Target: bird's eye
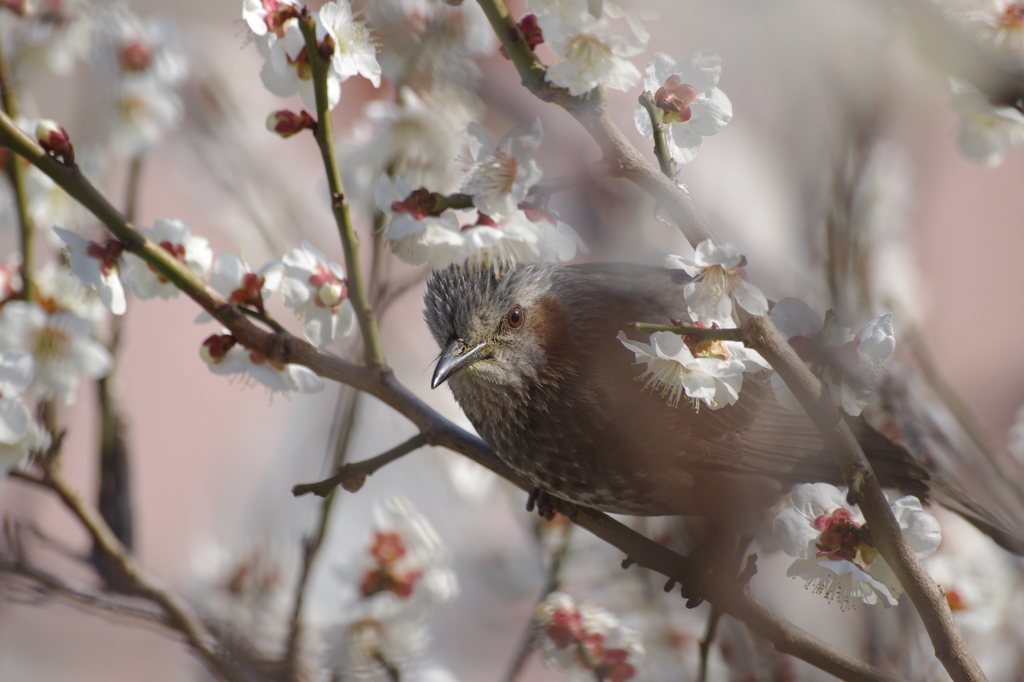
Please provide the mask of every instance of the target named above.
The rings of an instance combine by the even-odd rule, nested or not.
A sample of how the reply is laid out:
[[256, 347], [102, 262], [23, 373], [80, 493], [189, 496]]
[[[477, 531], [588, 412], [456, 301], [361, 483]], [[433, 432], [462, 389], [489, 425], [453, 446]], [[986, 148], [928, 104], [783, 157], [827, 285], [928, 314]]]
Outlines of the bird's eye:
[[521, 327], [525, 318], [525, 314], [519, 306], [514, 306], [508, 313], [506, 317], [506, 321], [509, 327], [513, 329], [517, 329]]

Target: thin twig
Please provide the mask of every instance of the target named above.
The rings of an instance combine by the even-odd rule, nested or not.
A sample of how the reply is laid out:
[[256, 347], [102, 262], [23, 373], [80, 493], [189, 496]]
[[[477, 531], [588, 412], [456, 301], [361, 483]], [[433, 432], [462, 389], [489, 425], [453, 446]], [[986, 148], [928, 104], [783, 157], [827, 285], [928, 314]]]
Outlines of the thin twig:
[[[550, 566], [547, 572], [545, 583], [536, 604], [542, 603], [552, 593], [559, 590], [561, 582], [561, 574], [569, 548], [572, 535], [572, 525], [566, 524], [564, 528], [561, 540], [553, 553]], [[511, 662], [504, 678], [504, 682], [513, 682], [519, 675], [529, 656], [535, 648], [538, 631], [536, 617], [532, 613], [523, 633], [517, 651]]]
[[312, 493], [320, 497], [325, 497], [333, 492], [339, 486], [344, 486], [349, 483], [358, 489], [367, 476], [371, 475], [384, 466], [427, 444], [427, 439], [419, 433], [406, 441], [377, 456], [358, 462], [344, 464], [335, 475], [314, 483], [298, 484], [292, 488], [292, 494], [297, 497]]
[[59, 496], [66, 506], [78, 519], [90, 534], [97, 548], [103, 553], [112, 569], [118, 573], [124, 584], [130, 586], [130, 591], [159, 605], [163, 609], [168, 624], [183, 634], [191, 647], [213, 673], [226, 680], [243, 682], [253, 679], [252, 674], [236, 666], [221, 650], [220, 644], [185, 600], [156, 578], [148, 574], [127, 551], [95, 508], [83, 501], [67, 482], [57, 466], [50, 466], [43, 469], [42, 482]]
[[317, 105], [317, 124], [314, 133], [322, 155], [331, 196], [331, 206], [339, 232], [346, 261], [348, 295], [357, 316], [365, 348], [366, 362], [371, 366], [384, 366], [385, 362], [378, 326], [371, 308], [363, 277], [359, 249], [359, 240], [353, 227], [338, 164], [327, 91], [328, 63], [319, 52], [316, 36], [316, 24], [311, 17], [306, 16], [300, 19], [299, 24], [306, 41], [306, 47], [312, 73]]
[[652, 127], [655, 156], [658, 160], [660, 169], [665, 176], [671, 178], [675, 178], [675, 164], [668, 150], [663, 121], [663, 115], [660, 109], [656, 107], [649, 92], [645, 92], [637, 99], [648, 114]]
[[742, 341], [742, 330], [737, 328], [707, 328], [678, 325], [672, 325], [638, 322], [631, 322], [626, 324], [624, 328], [634, 331], [646, 333], [665, 331], [680, 335], [694, 336], [706, 340]]
[[700, 658], [699, 670], [697, 678], [698, 682], [705, 682], [707, 677], [708, 667], [708, 661], [711, 648], [717, 633], [717, 627], [722, 614], [721, 610], [712, 605], [707, 624], [704, 636], [699, 644]]
[[[28, 301], [34, 300], [36, 294], [33, 282], [35, 225], [31, 215], [25, 183], [25, 169], [16, 154], [9, 154], [7, 169], [7, 173], [10, 180], [17, 210], [20, 243], [22, 284], [21, 299]], [[12, 120], [16, 120], [19, 115], [14, 77], [4, 44], [0, 44], [0, 101], [4, 111]]]

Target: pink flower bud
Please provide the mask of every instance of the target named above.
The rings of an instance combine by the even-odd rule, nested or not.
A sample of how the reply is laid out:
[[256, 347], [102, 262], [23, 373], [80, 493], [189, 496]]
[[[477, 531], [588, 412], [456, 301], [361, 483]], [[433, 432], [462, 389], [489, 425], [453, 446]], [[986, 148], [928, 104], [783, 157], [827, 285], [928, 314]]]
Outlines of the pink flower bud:
[[65, 163], [74, 163], [74, 151], [67, 132], [58, 123], [49, 119], [40, 119], [36, 127], [35, 134], [40, 145], [53, 156], [62, 158]]
[[300, 132], [305, 129], [314, 130], [316, 122], [308, 112], [304, 110], [297, 114], [289, 110], [285, 109], [273, 112], [268, 116], [266, 124], [268, 130], [279, 135], [285, 139]]
[[200, 355], [204, 362], [211, 365], [216, 364], [222, 361], [228, 352], [236, 344], [236, 340], [231, 334], [215, 334], [207, 338], [200, 347]]

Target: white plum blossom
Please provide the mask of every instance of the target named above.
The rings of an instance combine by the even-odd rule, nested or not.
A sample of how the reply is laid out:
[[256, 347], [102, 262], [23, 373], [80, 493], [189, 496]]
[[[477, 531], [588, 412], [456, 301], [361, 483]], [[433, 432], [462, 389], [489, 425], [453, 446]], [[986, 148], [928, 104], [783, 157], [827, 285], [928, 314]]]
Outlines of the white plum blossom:
[[752, 315], [765, 315], [768, 311], [767, 299], [758, 288], [747, 282], [743, 268], [746, 263], [745, 257], [729, 244], [717, 245], [710, 240], [705, 240], [696, 247], [693, 261], [673, 255], [665, 259], [665, 267], [685, 270], [693, 279], [684, 286], [684, 295], [692, 318], [697, 321], [728, 327], [734, 326], [733, 301]]
[[[857, 602], [894, 606], [903, 592], [899, 582], [885, 560], [871, 543], [870, 535], [860, 511], [846, 502], [846, 492], [826, 483], [813, 483], [796, 486], [791, 494], [792, 506], [781, 511], [773, 521], [773, 530], [785, 553], [796, 559], [787, 571], [787, 576], [803, 578], [806, 586], [830, 601], [836, 600], [844, 610]], [[920, 500], [908, 495], [890, 503], [890, 507], [909, 546], [918, 558], [923, 559], [935, 551], [941, 539], [941, 531], [938, 521], [921, 507]]]
[[478, 122], [470, 122], [466, 132], [466, 136], [474, 163], [463, 180], [460, 191], [472, 195], [474, 205], [482, 213], [498, 221], [506, 220], [515, 212], [519, 203], [525, 200], [529, 189], [541, 179], [542, 173], [532, 155], [540, 146], [543, 137], [543, 133], [539, 117], [527, 122], [510, 129], [495, 146], [490, 136]]
[[86, 240], [75, 232], [54, 226], [53, 230], [67, 246], [66, 253], [71, 271], [85, 284], [98, 293], [103, 305], [115, 315], [123, 315], [126, 310], [126, 298], [123, 284], [120, 277], [120, 266], [123, 244], [112, 239], [104, 246]]
[[[232, 303], [251, 307], [260, 312], [264, 312], [264, 303], [269, 296], [280, 288], [283, 278], [284, 265], [278, 260], [268, 262], [254, 274], [246, 261], [232, 254], [221, 254], [213, 265], [209, 280], [210, 286]], [[205, 310], [197, 317], [196, 322], [207, 322], [213, 319]]]
[[200, 348], [200, 355], [212, 373], [221, 376], [246, 375], [273, 391], [305, 393], [320, 393], [325, 387], [324, 380], [307, 367], [295, 364], [277, 365], [260, 354], [240, 346], [226, 329], [222, 334], [214, 335], [206, 339]]
[[534, 619], [537, 625], [544, 662], [549, 666], [560, 668], [565, 674], [565, 679], [574, 682], [590, 682], [596, 678], [616, 682], [623, 682], [634, 679], [646, 653], [639, 632], [623, 625], [614, 614], [587, 601], [577, 605], [569, 594], [553, 591], [535, 610]]
[[[274, 6], [269, 14], [266, 7], [262, 7], [264, 23], [269, 30], [268, 16], [275, 25], [274, 30], [254, 31], [259, 36], [256, 41], [258, 51], [265, 60], [260, 76], [264, 85], [272, 94], [283, 98], [298, 94], [307, 110], [316, 111], [317, 107], [311, 66], [297, 16], [293, 16], [290, 4]], [[327, 74], [327, 107], [332, 110], [340, 100], [341, 83], [359, 73], [379, 88], [381, 71], [375, 56], [376, 48], [365, 25], [356, 19], [347, 0], [324, 3], [315, 19], [316, 42], [320, 45], [334, 43]], [[260, 10], [247, 4], [244, 8], [243, 15], [250, 27], [259, 26]]]
[[[874, 389], [884, 375], [883, 364], [895, 351], [895, 339], [891, 321], [892, 313], [883, 314], [867, 322], [854, 335], [849, 328], [833, 324], [825, 336], [820, 318], [806, 303], [794, 298], [780, 300], [773, 308], [769, 317], [780, 332], [790, 343], [801, 357], [814, 371], [820, 371], [833, 399], [839, 407], [852, 416], [858, 416], [871, 399]], [[771, 379], [775, 395], [780, 404], [793, 411], [800, 412], [804, 410], [781, 377], [776, 374]]]
[[19, 301], [9, 301], [0, 312], [0, 348], [19, 350], [32, 354], [34, 361], [34, 379], [25, 394], [41, 399], [58, 398], [66, 404], [72, 404], [80, 376], [95, 379], [106, 375], [113, 362], [107, 349], [92, 338], [93, 323], [62, 309], [50, 314], [38, 304]]
[[308, 242], [304, 241], [301, 248], [292, 249], [281, 260], [284, 267], [284, 276], [281, 287], [286, 308], [304, 319], [304, 334], [309, 342], [321, 349], [333, 342], [336, 337], [348, 336], [354, 330], [356, 321], [353, 307], [347, 296], [347, 288], [344, 269], [338, 264], [331, 262]]
[[[307, 110], [317, 111], [316, 100], [311, 68], [306, 50], [306, 44], [297, 19], [290, 17], [276, 33], [268, 33], [256, 41], [258, 51], [265, 60], [260, 76], [265, 87], [274, 95], [285, 98], [298, 94]], [[340, 80], [332, 69], [327, 76], [327, 104], [329, 109], [333, 109], [340, 99]], [[326, 33], [317, 15], [317, 38]]]
[[1024, 115], [1014, 107], [1006, 105], [996, 105], [985, 95], [968, 83], [951, 78], [952, 95], [951, 106], [960, 116], [959, 146], [964, 155], [973, 161], [984, 166], [995, 166], [1002, 163], [1006, 150], [1024, 144]]
[[644, 388], [659, 390], [670, 406], [677, 406], [683, 393], [696, 405], [700, 400], [712, 410], [737, 403], [744, 373], [761, 371], [770, 367], [760, 355], [737, 342], [719, 341], [694, 341], [692, 347], [679, 335], [666, 331], [651, 333], [649, 344], [632, 340], [620, 331], [616, 337], [626, 348], [634, 353], [636, 364], [644, 363], [648, 366], [638, 380], [645, 380]]
[[[662, 111], [665, 138], [672, 160], [685, 165], [693, 160], [700, 149], [703, 137], [717, 134], [731, 119], [733, 114], [731, 102], [722, 90], [717, 87], [721, 72], [721, 58], [713, 50], [701, 50], [677, 63], [669, 55], [659, 52], [647, 66], [644, 81], [645, 90], [650, 94], [656, 107]], [[647, 110], [639, 105], [634, 111], [634, 122], [638, 131], [647, 139], [652, 139], [654, 129]]]
[[373, 526], [365, 552], [351, 565], [342, 567], [337, 573], [346, 579], [351, 595], [342, 611], [347, 618], [326, 630], [327, 666], [347, 679], [388, 679], [382, 659], [400, 671], [402, 679], [418, 679], [422, 672], [433, 667], [424, 657], [431, 643], [425, 620], [431, 610], [452, 600], [458, 593], [458, 584], [454, 573], [447, 567], [448, 556], [439, 536], [427, 519], [416, 512], [408, 501], [400, 497], [393, 497], [373, 506]]
[[49, 434], [35, 422], [28, 407], [19, 397], [26, 392], [33, 383], [34, 373], [34, 361], [31, 354], [20, 350], [6, 350], [0, 354], [0, 481], [9, 470], [20, 465], [31, 451], [44, 449], [49, 446]]
[[458, 217], [453, 211], [433, 212], [433, 196], [423, 188], [413, 191], [399, 177], [393, 182], [383, 176], [378, 184], [377, 198], [378, 208], [392, 216], [384, 236], [395, 253], [404, 262], [415, 264], [429, 263], [435, 270], [466, 261], [486, 265], [503, 263], [570, 260], [575, 256], [576, 250], [585, 248], [575, 231], [542, 206], [524, 203], [507, 220], [499, 222], [481, 213], [474, 224], [460, 226]]
[[364, 23], [355, 19], [349, 0], [337, 0], [333, 2], [327, 2], [320, 9], [319, 18], [327, 33], [334, 40], [334, 51], [331, 58], [331, 68], [342, 82], [355, 75], [360, 75], [368, 80], [376, 87], [380, 87], [381, 75], [381, 68], [376, 58], [376, 48], [369, 31]]
[[640, 73], [634, 65], [625, 59], [643, 51], [644, 45], [634, 35], [612, 33], [607, 18], [596, 19], [587, 13], [581, 16], [578, 24], [563, 29], [564, 34], [547, 39], [549, 46], [561, 58], [546, 69], [545, 80], [559, 87], [566, 88], [572, 96], [580, 96], [599, 86], [627, 91], [640, 77]]
[[[189, 226], [182, 221], [157, 218], [152, 229], [141, 228], [140, 232], [164, 249], [198, 275], [204, 276], [212, 265], [213, 255], [207, 239], [191, 235]], [[175, 285], [161, 275], [140, 258], [130, 253], [124, 253], [123, 258], [127, 270], [123, 274], [123, 280], [130, 285], [133, 292], [140, 299], [148, 299], [158, 296], [163, 299], [169, 299], [177, 296], [180, 292]]]

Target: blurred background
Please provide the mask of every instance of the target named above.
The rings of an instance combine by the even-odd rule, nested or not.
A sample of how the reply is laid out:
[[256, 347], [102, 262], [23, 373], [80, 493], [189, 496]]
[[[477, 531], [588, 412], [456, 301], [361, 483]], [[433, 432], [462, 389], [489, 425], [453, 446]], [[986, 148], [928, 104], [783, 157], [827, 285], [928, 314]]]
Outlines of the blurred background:
[[[947, 75], [923, 60], [885, 2], [778, 0], [772, 3], [635, 1], [628, 5], [651, 34], [644, 52], [630, 60], [641, 70], [658, 50], [679, 59], [706, 47], [722, 55], [721, 87], [733, 102], [734, 118], [678, 175], [712, 228], [749, 258], [748, 277], [772, 300], [797, 295], [821, 313], [831, 307], [853, 329], [881, 312], [893, 311], [898, 347], [889, 394], [912, 403], [933, 456], [959, 484], [1019, 524], [1021, 472], [1008, 435], [1024, 396], [1024, 358], [1014, 341], [1023, 335], [1024, 150], [1010, 150], [999, 167], [982, 167], [961, 154]], [[135, 545], [140, 561], [215, 618], [279, 654], [299, 573], [303, 537], [315, 530], [323, 501], [290, 495], [292, 485], [324, 477], [345, 433], [350, 462], [378, 454], [414, 434], [412, 425], [376, 400], [333, 385], [315, 395], [272, 395], [263, 387], [212, 375], [197, 357], [200, 343], [217, 329], [194, 323], [196, 304], [183, 298], [130, 302], [112, 385], [126, 421]], [[561, 587], [579, 599], [589, 598], [640, 630], [649, 655], [636, 680], [693, 680], [708, 607], [690, 611], [645, 571], [619, 569], [620, 553], [578, 529], [542, 523], [524, 511], [525, 495], [477, 465], [449, 452], [424, 448], [375, 474], [357, 494], [338, 494], [306, 594], [307, 650], [312, 661], [333, 655], [332, 627], [345, 621], [356, 574], [382, 503], [399, 494], [433, 525], [460, 590], [428, 614], [414, 679], [504, 680], [562, 545]], [[270, 111], [300, 103], [273, 97], [259, 81], [263, 62], [234, 2], [137, 1], [130, 11], [172, 27], [189, 71], [179, 87], [182, 117], [144, 157], [135, 224], [149, 227], [157, 217], [184, 220], [219, 253], [241, 254], [255, 267], [308, 240], [335, 261], [342, 262], [318, 149], [309, 134], [282, 140], [264, 127]], [[598, 148], [568, 114], [529, 95], [473, 7], [452, 24], [469, 33], [458, 93], [438, 87], [452, 73], [421, 73], [407, 84], [453, 128], [478, 119], [496, 138], [518, 123], [540, 116], [545, 140], [536, 156], [546, 178], [579, 176], [575, 188], [553, 197], [552, 206], [590, 248], [580, 259], [660, 263], [667, 253], [693, 253], [677, 229], [655, 217], [653, 202], [628, 183], [600, 177]], [[207, 674], [176, 636], [162, 629], [0, 589], [0, 680], [195, 680]], [[763, 555], [753, 584], [756, 594], [797, 624], [849, 652], [914, 679], [943, 679], [911, 606], [841, 610], [785, 577], [788, 556]], [[388, 153], [439, 191], [455, 191], [468, 154], [454, 131], [451, 159], [441, 143], [402, 155], [384, 148], [381, 132], [395, 121], [396, 82], [386, 76], [380, 90], [359, 77], [345, 81], [333, 121], [366, 262], [372, 258], [373, 184]], [[102, 157], [95, 179], [115, 205], [123, 206], [131, 157], [112, 145], [111, 86], [85, 54], [66, 77], [38, 68], [20, 86], [23, 114], [56, 119], [69, 131], [80, 158]], [[977, 578], [980, 616], [961, 622], [991, 680], [1020, 679], [1021, 630], [1010, 614], [1020, 600], [1019, 565], [957, 519], [943, 515], [944, 553], [970, 555], [990, 572]], [[436, 348], [421, 317], [424, 271], [385, 253], [382, 277], [398, 292], [381, 318], [385, 352], [399, 379], [447, 417], [470, 429], [447, 389], [428, 389]], [[832, 679], [805, 664], [772, 654], [771, 647], [726, 618], [709, 679]], [[0, 482], [0, 514], [32, 525], [78, 553], [90, 551], [86, 536], [57, 500], [17, 481]], [[69, 430], [62, 455], [68, 475], [85, 497], [95, 499], [98, 477], [95, 387], [84, 381], [74, 405], [62, 412]], [[415, 61], [388, 24], [391, 3], [361, 7], [382, 52]], [[609, 112], [630, 140], [653, 159], [650, 146], [631, 124], [640, 84], [628, 92], [608, 90]], [[528, 659], [519, 679], [562, 679], [534, 655]], [[96, 578], [66, 559], [51, 555], [49, 566], [88, 583]], [[0, 256], [17, 250], [16, 230], [0, 225]], [[636, 527], [654, 536], [672, 532], [667, 520], [639, 520]], [[297, 335], [302, 328], [275, 297], [269, 309]], [[356, 358], [358, 349], [352, 337], [336, 341], [330, 351]], [[18, 18], [0, 9], [8, 46]], [[85, 219], [77, 230], [96, 240], [100, 226]]]

